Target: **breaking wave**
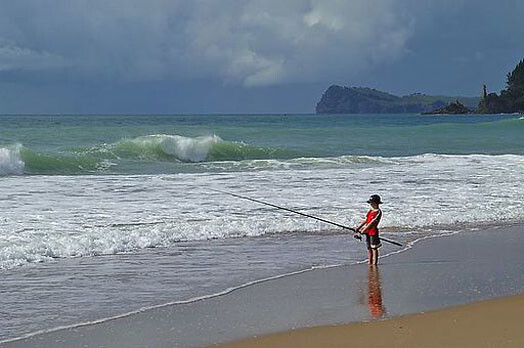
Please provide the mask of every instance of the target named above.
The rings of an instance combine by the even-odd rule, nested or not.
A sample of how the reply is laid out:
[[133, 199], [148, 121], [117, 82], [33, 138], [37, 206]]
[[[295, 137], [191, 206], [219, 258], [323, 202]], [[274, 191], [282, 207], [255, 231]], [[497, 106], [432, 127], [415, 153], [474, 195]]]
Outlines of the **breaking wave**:
[[[327, 167], [364, 164], [388, 164], [402, 156], [428, 153], [467, 154], [483, 153], [495, 155], [507, 153], [523, 155], [524, 151], [521, 145], [522, 117], [472, 124], [442, 123], [394, 128], [392, 133], [391, 127], [382, 128], [389, 134], [393, 134], [397, 137], [391, 141], [398, 146], [398, 150], [391, 152], [373, 149], [368, 153], [360, 153], [357, 145], [340, 139], [334, 146], [332, 142], [325, 148], [321, 146], [311, 146], [302, 152], [266, 146], [256, 146], [245, 142], [224, 140], [216, 135], [193, 137], [165, 134], [155, 134], [121, 139], [112, 143], [107, 143], [52, 150], [44, 150], [16, 144], [0, 145], [0, 176], [28, 174], [38, 174], [57, 175], [101, 173], [137, 174], [251, 170], [280, 169], [314, 167]], [[504, 134], [504, 142], [501, 142], [501, 134]], [[409, 143], [403, 139], [410, 139]]]
[[184, 162], [198, 162], [232, 160], [256, 159], [269, 158], [288, 158], [292, 156], [291, 152], [271, 148], [259, 147], [240, 142], [225, 141], [216, 135], [196, 137], [194, 138], [175, 135], [148, 135], [130, 139], [124, 139], [103, 149], [108, 151], [119, 158], [141, 159], [154, 160], [172, 160]]
[[150, 135], [129, 139], [123, 139], [115, 143], [61, 150], [60, 152], [50, 153], [37, 151], [18, 144], [0, 147], [0, 175], [31, 174], [69, 174], [98, 173], [106, 171], [110, 168], [118, 165], [119, 161], [138, 162], [159, 162], [192, 163], [220, 161], [239, 161], [249, 159], [263, 159], [292, 158], [298, 156], [292, 152], [268, 147], [259, 147], [240, 142], [225, 141], [215, 135], [190, 138], [178, 135], [160, 135]]
[[[385, 202], [386, 213], [381, 224], [385, 233], [431, 233], [442, 228], [462, 229], [469, 224], [476, 225], [524, 221], [524, 189], [520, 182], [524, 168], [524, 155], [452, 155], [428, 154], [385, 159], [377, 165], [372, 163], [359, 170], [348, 170], [344, 167], [332, 167], [326, 170], [301, 170], [253, 172], [245, 171], [207, 175], [111, 175], [106, 179], [68, 176], [58, 177], [17, 177], [5, 182], [0, 181], [2, 194], [9, 198], [3, 201], [6, 208], [0, 227], [0, 270], [30, 263], [47, 261], [55, 258], [86, 257], [136, 251], [147, 248], [171, 246], [175, 243], [292, 233], [331, 233], [333, 228], [314, 220], [286, 214], [213, 191], [212, 187], [226, 189], [309, 214], [351, 226], [356, 225], [366, 208], [364, 199], [372, 192], [380, 192]], [[352, 158], [339, 157], [338, 161], [354, 163]]]
[[24, 162], [21, 158], [20, 151], [22, 147], [20, 144], [17, 144], [12, 146], [6, 147], [0, 147], [0, 175], [9, 175], [22, 174], [24, 170]]

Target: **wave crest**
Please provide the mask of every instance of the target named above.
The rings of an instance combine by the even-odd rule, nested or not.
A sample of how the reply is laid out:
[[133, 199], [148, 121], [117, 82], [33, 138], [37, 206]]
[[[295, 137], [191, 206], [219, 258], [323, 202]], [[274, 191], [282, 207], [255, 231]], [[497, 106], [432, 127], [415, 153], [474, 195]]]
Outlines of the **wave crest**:
[[22, 146], [21, 144], [16, 144], [11, 146], [5, 147], [0, 147], [0, 176], [10, 175], [23, 174], [24, 170], [25, 164], [21, 157], [20, 153]]
[[233, 161], [267, 159], [287, 159], [297, 157], [292, 152], [266, 147], [259, 147], [240, 142], [226, 141], [215, 135], [195, 137], [186, 137], [179, 135], [153, 134], [127, 139], [123, 139], [111, 144], [104, 144], [87, 147], [81, 147], [59, 150], [51, 153], [36, 151], [18, 144], [0, 148], [0, 175], [8, 175], [28, 173], [33, 174], [78, 174], [103, 172], [112, 167], [125, 166], [130, 164], [134, 168], [142, 166], [141, 162], [168, 162], [191, 163], [222, 161]]
[[291, 154], [286, 151], [270, 148], [253, 146], [242, 142], [226, 141], [215, 135], [195, 137], [186, 137], [178, 135], [157, 134], [159, 135], [152, 135], [142, 136], [135, 138], [122, 140], [114, 144], [110, 145], [104, 150], [114, 154], [118, 158], [123, 159], [174, 160], [184, 162], [196, 162], [256, 159], [285, 158], [290, 158]]
[[119, 158], [138, 159], [165, 160], [173, 159], [185, 162], [202, 162], [208, 160], [208, 155], [213, 146], [224, 141], [216, 135], [191, 138], [177, 135], [152, 135], [142, 136], [132, 139], [125, 139], [109, 146], [107, 150], [114, 154]]

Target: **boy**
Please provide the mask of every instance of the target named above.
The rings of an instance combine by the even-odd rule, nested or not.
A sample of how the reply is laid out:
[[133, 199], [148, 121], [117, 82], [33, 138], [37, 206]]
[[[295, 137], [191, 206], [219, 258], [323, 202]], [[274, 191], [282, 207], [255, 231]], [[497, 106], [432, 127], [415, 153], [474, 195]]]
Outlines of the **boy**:
[[[371, 205], [371, 209], [367, 212], [366, 219], [357, 226], [356, 231], [361, 234], [366, 234], [366, 241], [368, 252], [368, 263], [371, 265], [376, 265], [378, 262], [378, 250], [381, 246], [379, 235], [378, 225], [382, 216], [382, 212], [378, 205], [382, 204], [381, 199], [379, 195], [372, 195], [367, 202]], [[362, 231], [360, 229], [363, 227]]]

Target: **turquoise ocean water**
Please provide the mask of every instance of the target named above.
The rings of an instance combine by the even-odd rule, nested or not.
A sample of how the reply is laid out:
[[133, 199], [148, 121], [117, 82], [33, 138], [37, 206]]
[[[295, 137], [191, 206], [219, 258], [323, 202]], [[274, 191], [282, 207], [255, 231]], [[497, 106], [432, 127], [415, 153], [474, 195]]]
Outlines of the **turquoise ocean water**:
[[[222, 164], [212, 166], [215, 161], [284, 160], [300, 158], [320, 158], [345, 156], [407, 156], [428, 153], [451, 154], [523, 154], [522, 119], [515, 115], [465, 116], [375, 115], [259, 115], [135, 116], [81, 116], [0, 116], [1, 174], [103, 174], [116, 173], [135, 174], [221, 171], [228, 167]], [[17, 160], [21, 160], [23, 165], [16, 166]], [[231, 170], [239, 167], [233, 164]]]
[[[364, 247], [340, 229], [218, 193], [213, 188], [246, 195], [352, 226], [367, 212], [365, 201], [370, 194], [379, 193], [385, 202], [382, 234], [408, 245], [419, 238], [492, 224], [518, 223], [524, 219], [524, 118], [520, 115], [427, 116], [406, 114], [392, 115], [54, 115], [0, 116], [0, 261], [2, 313], [0, 320], [0, 341], [41, 330], [118, 315], [144, 307], [204, 297], [263, 278], [304, 269], [357, 262], [365, 256]], [[384, 245], [383, 254], [399, 250], [392, 245]]]

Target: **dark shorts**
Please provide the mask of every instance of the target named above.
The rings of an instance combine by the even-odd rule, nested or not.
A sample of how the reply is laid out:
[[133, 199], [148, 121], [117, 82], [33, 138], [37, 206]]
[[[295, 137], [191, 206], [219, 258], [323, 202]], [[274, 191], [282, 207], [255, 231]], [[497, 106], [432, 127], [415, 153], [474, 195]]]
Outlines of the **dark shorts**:
[[366, 242], [368, 249], [377, 249], [381, 247], [381, 242], [379, 237], [378, 234], [370, 236], [371, 235], [366, 234]]

